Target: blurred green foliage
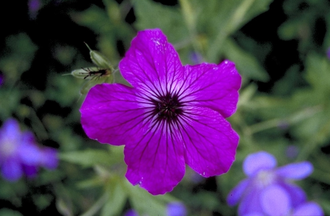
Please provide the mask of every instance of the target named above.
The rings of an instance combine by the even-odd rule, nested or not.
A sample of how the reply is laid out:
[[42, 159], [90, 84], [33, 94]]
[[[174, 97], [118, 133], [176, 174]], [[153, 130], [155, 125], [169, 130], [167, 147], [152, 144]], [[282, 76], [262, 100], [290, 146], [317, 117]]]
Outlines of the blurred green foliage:
[[[21, 19], [31, 28], [9, 27], [4, 35], [0, 53], [0, 71], [5, 81], [0, 87], [0, 121], [4, 122], [8, 117], [14, 117], [20, 122], [23, 129], [33, 131], [39, 144], [57, 148], [60, 152], [61, 165], [54, 171], [41, 170], [36, 179], [24, 179], [11, 184], [1, 179], [0, 188], [0, 216], [37, 215], [43, 215], [50, 212], [65, 216], [78, 215], [89, 216], [93, 215], [112, 216], [122, 215], [130, 208], [134, 208], [142, 215], [165, 215], [166, 203], [174, 201], [184, 202], [191, 216], [236, 215], [237, 209], [228, 207], [225, 202], [228, 193], [243, 177], [242, 162], [248, 154], [261, 150], [269, 152], [277, 157], [279, 165], [306, 160], [313, 163], [315, 170], [311, 176], [298, 184], [306, 191], [309, 199], [318, 202], [322, 207], [326, 215], [330, 215], [330, 194], [323, 192], [330, 189], [329, 157], [330, 151], [330, 61], [325, 54], [330, 44], [330, 3], [326, 0], [210, 0], [206, 1], [190, 0], [175, 1], [171, 6], [150, 0], [106, 0], [89, 3], [77, 1], [41, 1], [41, 6], [36, 17], [29, 16], [29, 8], [24, 5]], [[79, 107], [85, 97], [79, 94], [83, 81], [70, 76], [60, 76], [76, 69], [93, 66], [89, 58], [89, 51], [82, 42], [88, 43], [92, 49], [104, 54], [115, 68], [124, 55], [137, 31], [149, 28], [161, 28], [178, 51], [183, 64], [194, 64], [191, 53], [199, 53], [204, 61], [217, 63], [224, 59], [229, 59], [235, 62], [244, 82], [240, 92], [240, 99], [237, 112], [229, 119], [241, 138], [235, 162], [228, 174], [208, 179], [198, 178], [188, 167], [185, 178], [171, 193], [161, 196], [153, 196], [137, 186], [130, 185], [124, 177], [126, 166], [123, 161], [123, 148], [100, 144], [87, 138], [80, 125]], [[115, 81], [124, 82], [119, 73], [115, 73]]]

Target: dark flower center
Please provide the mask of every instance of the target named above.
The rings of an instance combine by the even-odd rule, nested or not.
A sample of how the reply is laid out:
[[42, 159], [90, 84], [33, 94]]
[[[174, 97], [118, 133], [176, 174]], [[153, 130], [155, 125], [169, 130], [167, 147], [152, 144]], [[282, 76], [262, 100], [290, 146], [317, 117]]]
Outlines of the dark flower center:
[[155, 106], [154, 107], [154, 114], [157, 115], [157, 120], [162, 121], [166, 121], [168, 122], [177, 120], [179, 115], [183, 113], [182, 104], [179, 100], [178, 95], [169, 93], [167, 93], [167, 94], [163, 96], [159, 96], [155, 101], [153, 98], [152, 102]]

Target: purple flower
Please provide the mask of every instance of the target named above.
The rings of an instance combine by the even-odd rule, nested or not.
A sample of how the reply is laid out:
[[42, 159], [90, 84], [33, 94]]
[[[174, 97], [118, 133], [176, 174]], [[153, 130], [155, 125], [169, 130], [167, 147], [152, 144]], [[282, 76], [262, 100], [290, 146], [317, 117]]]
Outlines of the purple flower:
[[[18, 124], [15, 119], [10, 119], [5, 122], [3, 126], [0, 130], [0, 164], [2, 176], [9, 181], [15, 181], [22, 177], [23, 173], [29, 177], [32, 177], [36, 175], [39, 166], [44, 166], [48, 169], [51, 165], [54, 168], [54, 162], [56, 159], [56, 166], [57, 164], [57, 158], [54, 154], [50, 155], [47, 151], [56, 151], [54, 150], [45, 150], [45, 152], [37, 147], [32, 133], [28, 132], [21, 132]], [[53, 162], [50, 165], [45, 162], [50, 160]], [[46, 156], [49, 159], [45, 159]]]
[[293, 145], [289, 145], [286, 149], [286, 153], [285, 151], [286, 156], [290, 159], [292, 159], [296, 158], [299, 152], [299, 148], [297, 146]]
[[40, 159], [40, 165], [46, 168], [52, 170], [50, 169], [55, 169], [58, 165], [58, 158], [57, 151], [55, 149], [46, 147], [42, 149], [41, 148], [42, 153]]
[[236, 110], [241, 79], [232, 62], [226, 61], [218, 65], [206, 63], [192, 66], [190, 65], [182, 66], [178, 54], [160, 29], [141, 31], [133, 40], [129, 49], [119, 65], [122, 76], [133, 86], [131, 87], [120, 84], [105, 84], [97, 85], [90, 90], [80, 110], [82, 126], [88, 136], [102, 143], [108, 143], [114, 145], [124, 145], [125, 162], [128, 166], [126, 176], [129, 181], [134, 185], [138, 184], [153, 194], [163, 194], [173, 189], [183, 178], [186, 164], [202, 176], [206, 177], [218, 175], [227, 172], [234, 160], [239, 137], [225, 118], [231, 116]]
[[181, 203], [177, 202], [172, 202], [167, 205], [167, 216], [185, 216], [187, 215], [187, 211], [185, 206]]
[[35, 18], [37, 14], [39, 9], [41, 8], [41, 4], [40, 0], [30, 0], [28, 1], [28, 5], [30, 16], [33, 20]]
[[250, 155], [246, 158], [243, 165], [243, 169], [248, 178], [240, 182], [229, 194], [227, 198], [228, 205], [236, 205], [240, 200], [239, 211], [239, 215], [243, 216], [250, 215], [285, 215], [288, 211], [288, 209], [296, 209], [306, 201], [306, 196], [303, 190], [289, 181], [294, 180], [300, 180], [310, 175], [313, 170], [313, 166], [308, 162], [303, 162], [291, 164], [282, 167], [276, 168], [276, 159], [271, 154], [264, 152], [259, 152]]
[[138, 216], [138, 214], [135, 210], [131, 209], [127, 211], [124, 215], [125, 216]]
[[327, 56], [330, 60], [330, 46], [327, 51]]
[[189, 57], [190, 61], [194, 63], [194, 64], [198, 64], [202, 62], [203, 62], [203, 58], [201, 54], [197, 52], [191, 52], [189, 55]]
[[4, 77], [2, 73], [0, 71], [0, 87], [4, 82]]

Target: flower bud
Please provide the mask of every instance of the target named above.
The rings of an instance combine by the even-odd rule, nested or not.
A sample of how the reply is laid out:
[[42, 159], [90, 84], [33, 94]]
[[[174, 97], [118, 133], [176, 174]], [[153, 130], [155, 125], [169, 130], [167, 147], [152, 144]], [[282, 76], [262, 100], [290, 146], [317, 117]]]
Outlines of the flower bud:
[[90, 52], [90, 57], [93, 63], [99, 67], [102, 68], [109, 69], [113, 70], [113, 69], [109, 60], [102, 54], [97, 51], [93, 50], [85, 43]]

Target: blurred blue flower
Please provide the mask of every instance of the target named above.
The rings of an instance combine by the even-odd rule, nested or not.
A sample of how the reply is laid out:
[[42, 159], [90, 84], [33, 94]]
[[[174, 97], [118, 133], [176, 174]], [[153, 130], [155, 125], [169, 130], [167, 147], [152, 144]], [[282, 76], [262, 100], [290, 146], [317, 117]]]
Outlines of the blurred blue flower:
[[286, 153], [285, 151], [287, 157], [290, 159], [292, 159], [296, 158], [299, 152], [299, 148], [297, 146], [293, 145], [289, 145], [286, 149]]
[[28, 5], [30, 16], [32, 19], [35, 19], [39, 9], [41, 8], [41, 4], [40, 0], [29, 0], [28, 3]]
[[190, 52], [189, 57], [190, 61], [194, 64], [199, 64], [203, 62], [203, 58], [201, 54], [198, 52], [193, 51], [195, 52]]
[[[166, 214], [168, 216], [185, 216], [187, 215], [187, 211], [185, 207], [182, 203], [178, 202], [172, 202], [167, 205]], [[135, 210], [131, 209], [125, 212], [124, 216], [139, 216], [137, 212]]]
[[2, 71], [0, 71], [0, 87], [4, 84], [5, 78], [4, 73], [3, 75]]
[[243, 169], [248, 178], [241, 181], [229, 194], [227, 198], [227, 201], [230, 206], [234, 205], [240, 202], [238, 212], [240, 216], [275, 215], [285, 215], [289, 209], [296, 209], [304, 203], [306, 202], [306, 196], [303, 190], [299, 187], [290, 182], [293, 180], [300, 180], [311, 174], [313, 170], [312, 164], [308, 162], [303, 162], [291, 164], [282, 167], [276, 168], [276, 159], [270, 154], [266, 152], [260, 152], [249, 155], [243, 163]]
[[124, 216], [138, 216], [138, 214], [135, 210], [131, 209], [127, 211]]
[[187, 215], [187, 211], [185, 206], [181, 203], [179, 202], [172, 202], [167, 205], [167, 216], [185, 216]]
[[57, 157], [57, 153], [54, 149], [48, 148], [41, 149], [37, 147], [34, 138], [33, 134], [30, 132], [21, 132], [17, 121], [13, 119], [10, 119], [5, 122], [0, 130], [0, 166], [2, 175], [6, 180], [11, 181], [15, 181], [21, 178], [24, 173], [27, 177], [32, 177], [36, 175], [39, 166], [44, 166], [45, 168], [52, 169], [56, 168], [58, 161]]
[[330, 46], [327, 51], [327, 56], [330, 60]]

